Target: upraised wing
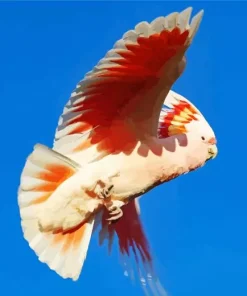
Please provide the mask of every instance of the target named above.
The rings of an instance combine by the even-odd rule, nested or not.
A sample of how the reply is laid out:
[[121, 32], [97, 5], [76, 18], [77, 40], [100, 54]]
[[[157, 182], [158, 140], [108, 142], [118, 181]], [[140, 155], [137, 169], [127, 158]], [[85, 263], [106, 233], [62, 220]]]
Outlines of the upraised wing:
[[84, 78], [77, 86], [65, 108], [59, 122], [54, 143], [54, 148], [76, 160], [82, 159], [76, 156], [89, 148], [93, 151], [87, 161], [95, 155], [99, 156], [111, 153], [130, 153], [135, 148], [137, 141], [145, 136], [157, 136], [158, 123], [163, 101], [173, 84], [182, 72], [185, 66], [184, 53], [191, 43], [202, 19], [203, 11], [199, 12], [189, 24], [192, 9], [189, 8], [180, 13], [175, 12], [165, 17], [159, 17], [150, 23], [144, 22], [139, 23], [134, 29], [127, 32], [122, 37], [91, 72], [87, 73]]

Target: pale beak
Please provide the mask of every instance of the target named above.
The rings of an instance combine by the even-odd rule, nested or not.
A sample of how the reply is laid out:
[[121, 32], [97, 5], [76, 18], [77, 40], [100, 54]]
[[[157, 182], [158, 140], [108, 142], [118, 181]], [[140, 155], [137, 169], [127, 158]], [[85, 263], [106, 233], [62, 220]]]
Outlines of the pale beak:
[[218, 150], [216, 145], [210, 145], [209, 149], [208, 150], [208, 160], [210, 159], [214, 159], [217, 155], [218, 154]]

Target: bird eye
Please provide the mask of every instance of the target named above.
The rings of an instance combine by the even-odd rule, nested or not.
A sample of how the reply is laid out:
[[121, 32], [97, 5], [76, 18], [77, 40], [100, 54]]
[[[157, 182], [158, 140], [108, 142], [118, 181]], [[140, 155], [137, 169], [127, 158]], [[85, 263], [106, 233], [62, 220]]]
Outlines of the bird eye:
[[205, 140], [205, 137], [203, 136], [200, 138], [203, 140]]

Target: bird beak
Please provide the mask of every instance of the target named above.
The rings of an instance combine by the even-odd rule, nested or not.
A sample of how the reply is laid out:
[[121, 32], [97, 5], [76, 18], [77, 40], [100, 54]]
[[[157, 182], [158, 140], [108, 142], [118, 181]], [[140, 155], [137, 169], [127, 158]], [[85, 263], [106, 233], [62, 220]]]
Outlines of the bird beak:
[[210, 159], [214, 159], [217, 155], [218, 154], [218, 150], [216, 145], [210, 145], [209, 149], [208, 150], [208, 160]]

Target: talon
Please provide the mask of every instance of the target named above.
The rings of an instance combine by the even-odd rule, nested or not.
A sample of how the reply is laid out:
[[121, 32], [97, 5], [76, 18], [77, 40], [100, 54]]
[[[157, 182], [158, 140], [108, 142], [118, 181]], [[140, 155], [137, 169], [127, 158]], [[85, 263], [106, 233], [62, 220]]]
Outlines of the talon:
[[119, 214], [107, 219], [107, 221], [113, 221], [117, 220], [123, 216], [123, 213], [122, 212], [120, 213]]
[[106, 220], [111, 223], [113, 222], [117, 222], [123, 215], [123, 211], [119, 208], [115, 207], [111, 207], [113, 208], [109, 209], [109, 215], [113, 216], [107, 219]]
[[118, 207], [112, 205], [108, 207], [108, 209], [109, 213], [110, 213], [118, 209]]
[[100, 199], [104, 199], [105, 200], [109, 198], [112, 192], [112, 190], [114, 186], [114, 185], [111, 184], [109, 187], [101, 189], [99, 193], [98, 192], [98, 196]]
[[113, 216], [119, 214], [121, 211], [119, 209], [115, 209], [115, 210], [109, 212], [109, 215]]
[[114, 185], [113, 184], [109, 186], [107, 192], [109, 192], [113, 189]]

